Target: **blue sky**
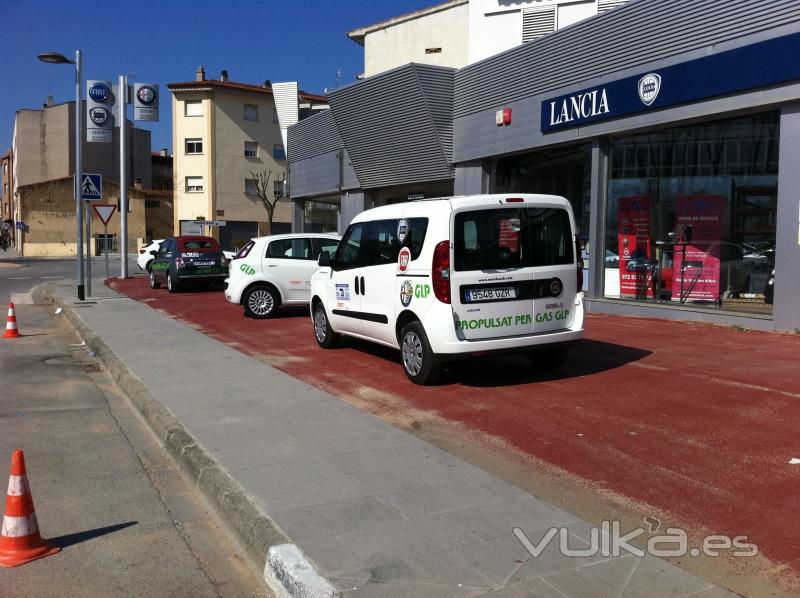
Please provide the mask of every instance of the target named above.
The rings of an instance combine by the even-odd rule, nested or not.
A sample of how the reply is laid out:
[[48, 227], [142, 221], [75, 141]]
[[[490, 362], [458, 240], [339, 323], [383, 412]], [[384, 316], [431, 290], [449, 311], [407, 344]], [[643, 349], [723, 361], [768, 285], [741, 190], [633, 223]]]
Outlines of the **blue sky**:
[[[68, 0], [0, 0], [0, 53], [2, 68], [0, 87], [0, 154], [11, 146], [15, 110], [22, 108], [40, 108], [51, 89], [57, 103], [74, 99], [74, 68], [70, 65], [48, 65], [37, 60], [37, 54], [53, 49], [72, 58], [76, 48], [84, 53], [84, 78], [114, 80], [121, 74], [136, 75], [136, 80], [160, 83], [162, 94], [166, 94], [166, 83], [192, 80], [197, 66], [204, 65], [207, 77], [218, 78], [220, 70], [227, 69], [231, 80], [254, 83], [298, 80], [301, 89], [317, 93], [335, 86], [337, 69], [341, 69], [341, 85], [352, 82], [363, 69], [363, 49], [345, 36], [347, 31], [437, 3], [437, 0], [335, 0], [307, 2], [260, 0], [129, 2]], [[171, 115], [164, 95], [160, 122], [140, 125], [153, 131], [152, 149], [171, 147]]]

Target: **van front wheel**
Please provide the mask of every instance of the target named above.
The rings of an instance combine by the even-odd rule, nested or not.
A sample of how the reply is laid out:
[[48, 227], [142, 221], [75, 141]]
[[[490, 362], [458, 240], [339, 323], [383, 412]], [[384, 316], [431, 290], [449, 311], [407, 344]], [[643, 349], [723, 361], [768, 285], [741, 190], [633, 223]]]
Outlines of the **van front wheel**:
[[420, 322], [415, 321], [406, 325], [401, 332], [401, 351], [404, 370], [407, 376], [413, 383], [421, 385], [429, 385], [436, 382], [442, 370], [442, 361], [432, 350], [425, 331]]
[[314, 307], [313, 318], [315, 337], [319, 345], [324, 348], [333, 348], [339, 343], [339, 335], [333, 331], [322, 303], [320, 302]]

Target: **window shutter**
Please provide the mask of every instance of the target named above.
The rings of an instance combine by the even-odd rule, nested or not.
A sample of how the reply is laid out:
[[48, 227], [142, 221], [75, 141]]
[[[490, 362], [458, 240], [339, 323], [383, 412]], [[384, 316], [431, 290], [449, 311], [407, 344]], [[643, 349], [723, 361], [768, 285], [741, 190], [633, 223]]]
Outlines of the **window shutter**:
[[555, 30], [556, 28], [556, 5], [551, 6], [523, 9], [523, 32], [522, 39], [523, 43], [529, 42]]
[[601, 13], [613, 9], [626, 3], [627, 0], [598, 0], [598, 13]]

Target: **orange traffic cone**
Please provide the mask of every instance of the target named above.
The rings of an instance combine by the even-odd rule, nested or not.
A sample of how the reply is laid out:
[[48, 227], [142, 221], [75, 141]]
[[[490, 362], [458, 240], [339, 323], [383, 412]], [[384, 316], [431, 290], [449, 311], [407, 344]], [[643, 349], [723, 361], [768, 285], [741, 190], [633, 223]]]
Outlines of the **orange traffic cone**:
[[61, 548], [48, 545], [41, 538], [26, 473], [23, 450], [17, 449], [12, 454], [11, 469], [4, 517], [0, 534], [0, 566], [10, 568], [59, 552]]
[[8, 312], [6, 329], [3, 338], [17, 338], [21, 337], [17, 326], [14, 305], [14, 304], [10, 302]]

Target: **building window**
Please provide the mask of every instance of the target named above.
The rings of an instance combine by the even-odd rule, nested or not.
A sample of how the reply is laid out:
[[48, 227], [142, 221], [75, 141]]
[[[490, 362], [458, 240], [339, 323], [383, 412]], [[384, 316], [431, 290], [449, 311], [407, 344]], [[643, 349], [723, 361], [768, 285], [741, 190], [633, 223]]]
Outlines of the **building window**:
[[244, 120], [249, 121], [258, 121], [258, 105], [244, 104]]
[[244, 156], [248, 158], [258, 158], [258, 142], [244, 141]]
[[273, 147], [273, 159], [281, 161], [286, 160], [286, 155], [283, 146], [279, 144], [275, 144]]
[[244, 193], [248, 195], [258, 195], [258, 187], [257, 180], [248, 178], [249, 179], [245, 179], [245, 184]]
[[284, 182], [281, 180], [274, 180], [273, 183], [273, 192], [275, 197], [278, 198], [283, 197], [284, 193]]
[[195, 176], [185, 176], [185, 182], [186, 192], [203, 192], [203, 178]]
[[185, 104], [185, 116], [189, 117], [202, 116], [202, 100], [186, 100], [184, 104]]
[[198, 138], [187, 138], [185, 141], [185, 154], [203, 154], [203, 144], [202, 139]]
[[780, 114], [772, 112], [615, 138], [611, 141], [604, 263], [605, 293], [606, 297], [768, 314], [772, 311], [772, 294], [768, 282], [775, 260]]
[[435, 47], [431, 48], [426, 48], [425, 50], [425, 54], [438, 54], [442, 53], [442, 48], [440, 47]]

